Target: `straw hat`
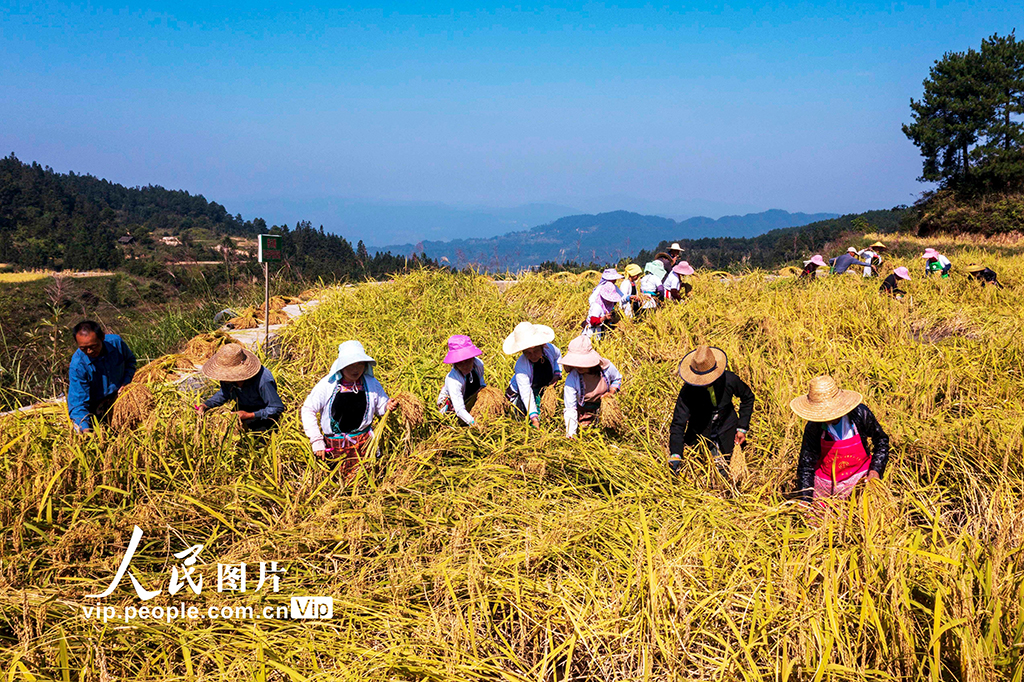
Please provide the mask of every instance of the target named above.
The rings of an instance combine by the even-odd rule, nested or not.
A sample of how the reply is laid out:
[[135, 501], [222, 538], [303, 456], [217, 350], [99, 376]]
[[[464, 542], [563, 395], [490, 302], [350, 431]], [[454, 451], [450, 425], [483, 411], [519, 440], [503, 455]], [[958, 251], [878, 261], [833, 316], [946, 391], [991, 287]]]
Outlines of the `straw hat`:
[[879, 241], [874, 242], [876, 243], [871, 244], [869, 248], [876, 249], [887, 249], [886, 245]]
[[825, 267], [826, 264], [822, 256], [815, 254], [807, 263], [813, 263], [820, 267]]
[[720, 348], [701, 345], [694, 350], [687, 354], [681, 361], [678, 367], [678, 375], [688, 384], [696, 386], [706, 386], [711, 384], [719, 378], [725, 372], [727, 364], [727, 356]]
[[533, 324], [525, 321], [518, 324], [510, 335], [503, 342], [503, 352], [508, 355], [514, 355], [532, 347], [544, 345], [554, 340], [555, 336], [553, 329], [545, 325]]
[[627, 277], [639, 276], [643, 274], [643, 271], [638, 264], [631, 263], [625, 267], [625, 273]]
[[858, 392], [847, 390], [842, 390], [831, 376], [817, 376], [810, 381], [808, 394], [796, 397], [790, 403], [791, 409], [799, 416], [809, 421], [816, 422], [830, 422], [847, 414], [862, 402], [862, 395]]
[[257, 356], [235, 342], [223, 346], [202, 366], [201, 371], [203, 375], [213, 380], [231, 382], [242, 382], [255, 376], [262, 366]]
[[677, 251], [682, 252], [683, 250], [681, 246], [680, 246], [678, 242], [673, 242], [670, 246], [668, 250], [671, 251]]
[[561, 365], [573, 368], [585, 368], [594, 367], [599, 365], [605, 368], [611, 363], [594, 350], [590, 338], [581, 335], [572, 340], [569, 344], [567, 353], [561, 358]]
[[909, 271], [906, 267], [903, 266], [895, 268], [894, 273], [898, 278], [906, 280], [910, 280], [911, 278]]
[[966, 267], [966, 271], [970, 273], [980, 272], [986, 269], [986, 266], [982, 265], [973, 264]]

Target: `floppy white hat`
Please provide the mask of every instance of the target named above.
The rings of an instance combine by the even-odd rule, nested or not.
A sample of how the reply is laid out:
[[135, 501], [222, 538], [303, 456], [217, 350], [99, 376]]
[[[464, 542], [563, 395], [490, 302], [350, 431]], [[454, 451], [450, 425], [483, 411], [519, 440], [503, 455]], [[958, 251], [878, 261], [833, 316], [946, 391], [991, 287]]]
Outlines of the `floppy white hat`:
[[328, 376], [330, 376], [332, 381], [338, 381], [344, 368], [358, 362], [363, 362], [367, 363], [366, 374], [373, 376], [373, 367], [376, 363], [375, 360], [366, 353], [362, 344], [356, 340], [350, 340], [339, 344], [337, 357], [331, 367]]
[[545, 325], [533, 324], [525, 321], [518, 324], [513, 331], [503, 342], [503, 352], [508, 355], [513, 355], [529, 348], [546, 344], [554, 340], [555, 336], [553, 329]]

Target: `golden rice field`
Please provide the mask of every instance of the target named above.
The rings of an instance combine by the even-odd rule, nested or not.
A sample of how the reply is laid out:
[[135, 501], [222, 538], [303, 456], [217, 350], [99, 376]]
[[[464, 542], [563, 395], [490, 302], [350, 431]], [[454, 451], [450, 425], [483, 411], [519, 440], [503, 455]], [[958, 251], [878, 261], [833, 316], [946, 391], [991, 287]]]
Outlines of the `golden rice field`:
[[17, 284], [36, 281], [51, 277], [53, 273], [46, 271], [26, 271], [22, 272], [0, 272], [0, 284]]
[[[698, 273], [691, 299], [604, 338], [597, 347], [623, 371], [625, 428], [566, 441], [560, 416], [536, 429], [502, 418], [483, 428], [461, 429], [434, 411], [447, 335], [466, 332], [484, 349], [489, 381], [503, 389], [514, 361], [500, 352], [502, 338], [522, 319], [551, 324], [564, 350], [583, 314], [592, 279], [528, 276], [503, 294], [483, 276], [416, 272], [383, 285], [325, 291], [322, 304], [286, 327], [280, 359], [269, 360], [288, 410], [282, 429], [264, 446], [229, 429], [230, 418], [197, 420], [194, 397], [156, 386], [154, 407], [134, 430], [72, 437], [58, 408], [0, 420], [0, 671], [10, 679], [91, 680], [836, 680], [1021, 680], [1024, 675], [1024, 383], [1020, 311], [1024, 305], [1024, 244], [938, 243], [958, 266], [980, 258], [999, 272], [1006, 290], [982, 289], [959, 272], [946, 281], [921, 279], [920, 241], [903, 238], [891, 265], [910, 264], [909, 298], [900, 302], [877, 295], [878, 282], [851, 275], [805, 283], [753, 273], [726, 281]], [[787, 403], [822, 371], [862, 394], [892, 438], [892, 455], [886, 477], [834, 512], [811, 518], [789, 500], [802, 425]], [[378, 429], [381, 457], [348, 488], [312, 457], [299, 423], [298, 406], [331, 363], [338, 342], [357, 337], [378, 361], [377, 375], [392, 394], [409, 390], [429, 405], [426, 423], [409, 428], [392, 412]], [[669, 415], [679, 384], [673, 373], [680, 356], [703, 340], [721, 346], [758, 397], [746, 455], [751, 475], [739, 485], [721, 479], [705, 453], [689, 452], [683, 475], [673, 480], [664, 464]], [[333, 596], [333, 618], [322, 620], [219, 618], [123, 621], [125, 607], [191, 605], [201, 608], [286, 606], [300, 595]], [[287, 569], [278, 591], [217, 592], [217, 564], [246, 563], [254, 575], [261, 560]], [[106, 600], [87, 599], [110, 584], [136, 524], [145, 531], [130, 570], [142, 586], [162, 593], [142, 603], [126, 578]], [[203, 590], [167, 594], [176, 553], [198, 544]], [[82, 611], [98, 601], [120, 615], [105, 622]]]

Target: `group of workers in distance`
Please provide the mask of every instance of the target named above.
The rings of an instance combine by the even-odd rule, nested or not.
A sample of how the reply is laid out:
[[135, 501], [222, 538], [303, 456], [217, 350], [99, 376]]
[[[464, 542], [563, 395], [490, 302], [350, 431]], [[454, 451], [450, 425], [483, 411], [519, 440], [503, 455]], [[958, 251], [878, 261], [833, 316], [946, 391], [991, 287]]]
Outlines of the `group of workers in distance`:
[[[503, 341], [503, 353], [517, 357], [504, 396], [510, 408], [535, 426], [540, 426], [542, 395], [564, 379], [563, 392], [565, 434], [574, 439], [580, 430], [598, 426], [602, 400], [622, 390], [623, 377], [617, 367], [594, 348], [592, 341], [613, 328], [619, 312], [632, 317], [665, 301], [680, 300], [692, 290], [684, 278], [695, 273], [686, 261], [680, 261], [681, 249], [674, 243], [667, 253], [659, 253], [644, 269], [629, 263], [623, 276], [613, 268], [606, 269], [589, 298], [588, 316], [579, 335], [570, 341], [565, 356], [556, 345], [552, 327], [521, 321]], [[796, 397], [789, 404], [794, 413], [807, 420], [797, 465], [796, 493], [803, 500], [848, 496], [857, 482], [883, 476], [888, 457], [888, 437], [857, 392], [842, 390], [830, 376], [813, 378], [806, 395]], [[682, 470], [685, 451], [701, 443], [708, 447], [720, 472], [726, 474], [735, 447], [745, 445], [754, 407], [755, 393], [731, 370], [724, 351], [703, 344], [685, 355], [676, 371], [683, 384], [676, 399], [670, 427], [668, 466], [674, 474]], [[373, 433], [372, 422], [396, 406], [374, 374], [376, 362], [356, 339], [339, 344], [336, 360], [300, 406], [301, 424], [315, 456], [338, 462], [341, 475], [350, 476], [365, 454]], [[72, 329], [77, 346], [69, 367], [68, 411], [73, 425], [82, 433], [92, 430], [92, 420], [106, 417], [118, 395], [134, 378], [137, 360], [123, 340], [92, 321], [83, 321]], [[231, 401], [245, 431], [260, 433], [275, 429], [285, 409], [272, 374], [252, 352], [233, 342], [220, 348], [201, 368], [201, 374], [219, 384], [218, 390], [195, 409], [201, 414]], [[467, 335], [451, 335], [443, 361], [449, 368], [435, 402], [441, 415], [453, 414], [466, 427], [475, 424], [471, 408], [486, 384], [483, 352]], [[834, 272], [844, 272], [853, 266], [864, 267], [864, 277], [873, 276], [883, 262], [884, 244], [877, 242], [859, 252], [854, 249], [830, 261]], [[932, 248], [924, 251], [925, 273], [948, 277], [952, 263]], [[906, 267], [899, 267], [883, 281], [881, 291], [901, 295], [897, 283], [911, 278]], [[990, 268], [972, 265], [966, 270], [984, 284], [1001, 286]], [[808, 261], [802, 276], [812, 276], [816, 268], [827, 266], [819, 254]]]
[[[844, 274], [853, 266], [862, 266], [864, 277], [877, 276], [884, 261], [882, 255], [888, 248], [881, 242], [875, 242], [868, 247], [859, 251], [854, 247], [849, 247], [846, 253], [831, 259], [826, 263], [821, 255], [817, 253], [805, 262], [800, 277], [809, 279], [817, 276], [820, 268], [829, 267], [831, 274]], [[952, 267], [951, 260], [933, 248], [926, 248], [921, 257], [925, 262], [924, 275], [938, 274], [942, 278], [948, 278]], [[908, 267], [901, 266], [885, 277], [880, 287], [880, 292], [901, 298], [907, 293], [899, 288], [900, 281], [909, 281], [911, 277]], [[990, 284], [1002, 289], [994, 271], [983, 265], [972, 264], [966, 268], [966, 272], [984, 286]]]
[[625, 274], [621, 274], [614, 268], [608, 268], [603, 271], [599, 282], [589, 295], [587, 315], [582, 325], [582, 334], [599, 339], [602, 333], [613, 329], [621, 317], [638, 317], [664, 302], [680, 301], [691, 294], [692, 285], [683, 278], [696, 274], [694, 269], [686, 260], [680, 260], [683, 249], [678, 243], [673, 243], [666, 252], [659, 252], [642, 270], [638, 264], [630, 263], [624, 269]]

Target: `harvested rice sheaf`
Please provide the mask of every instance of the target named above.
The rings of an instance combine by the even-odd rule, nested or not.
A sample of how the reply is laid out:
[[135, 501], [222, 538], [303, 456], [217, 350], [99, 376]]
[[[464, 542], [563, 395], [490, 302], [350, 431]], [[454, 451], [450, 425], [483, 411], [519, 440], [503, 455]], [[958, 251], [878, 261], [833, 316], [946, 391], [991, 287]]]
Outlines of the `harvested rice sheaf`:
[[425, 406], [423, 401], [412, 393], [407, 391], [397, 393], [394, 397], [400, 417], [404, 425], [411, 428], [420, 426], [425, 422]]
[[250, 329], [260, 327], [260, 321], [255, 318], [257, 317], [250, 315], [246, 315], [233, 318], [227, 322], [227, 326], [233, 329]]
[[152, 411], [155, 405], [155, 399], [147, 384], [133, 382], [124, 387], [122, 391], [113, 404], [111, 415], [111, 425], [115, 430], [120, 431], [134, 428]]
[[557, 386], [549, 386], [543, 391], [541, 399], [540, 412], [542, 419], [547, 420], [554, 418], [557, 413], [558, 401], [558, 395]]
[[219, 348], [228, 343], [236, 343], [237, 341], [229, 335], [220, 331], [217, 331], [198, 335], [190, 340], [186, 345], [181, 355], [198, 365], [203, 363], [211, 357]]
[[605, 395], [601, 400], [599, 415], [601, 426], [604, 428], [619, 431], [625, 426], [626, 422], [621, 406], [618, 400], [615, 396]]
[[747, 479], [749, 475], [749, 470], [747, 464], [743, 446], [737, 445], [734, 450], [729, 463], [729, 471], [731, 480], [735, 483], [740, 483]]
[[478, 421], [485, 422], [504, 415], [506, 411], [508, 403], [503, 392], [490, 386], [485, 386], [480, 389], [476, 395], [475, 403], [470, 410], [470, 414]]
[[167, 381], [172, 381], [178, 378], [177, 370], [194, 371], [196, 366], [186, 354], [171, 354], [156, 359], [137, 370], [133, 381], [141, 383], [159, 383]]

